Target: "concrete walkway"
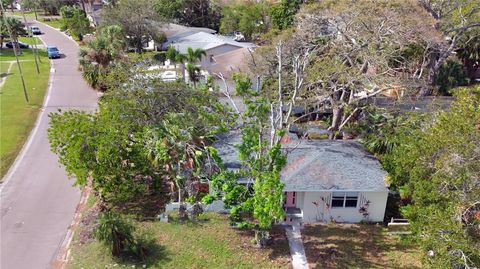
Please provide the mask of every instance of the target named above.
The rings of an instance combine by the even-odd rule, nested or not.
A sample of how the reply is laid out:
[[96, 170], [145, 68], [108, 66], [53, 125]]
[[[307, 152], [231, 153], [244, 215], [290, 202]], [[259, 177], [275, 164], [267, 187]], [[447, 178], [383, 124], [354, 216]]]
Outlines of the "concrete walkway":
[[285, 227], [287, 238], [289, 243], [290, 251], [292, 258], [292, 267], [295, 269], [309, 269], [308, 264], [305, 252], [303, 243], [299, 224], [294, 223]]

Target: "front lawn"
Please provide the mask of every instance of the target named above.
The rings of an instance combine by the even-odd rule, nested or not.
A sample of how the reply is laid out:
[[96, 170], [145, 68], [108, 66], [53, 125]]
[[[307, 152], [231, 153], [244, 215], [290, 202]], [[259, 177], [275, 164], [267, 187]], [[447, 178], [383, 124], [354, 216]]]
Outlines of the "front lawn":
[[[61, 20], [61, 16], [55, 15], [47, 15], [42, 11], [37, 11], [37, 17], [40, 22], [47, 24], [52, 27], [58, 29], [60, 29], [63, 24]], [[14, 16], [20, 18], [23, 24], [23, 16], [21, 12], [16, 10], [13, 14], [11, 11], [7, 11], [6, 14], [8, 16]], [[33, 11], [28, 11], [30, 12], [24, 12], [24, 16], [31, 18], [35, 18], [35, 15]]]
[[31, 45], [35, 44], [38, 45], [43, 45], [42, 41], [37, 37], [33, 37], [33, 39], [30, 37], [19, 37], [19, 42]]
[[61, 29], [63, 25], [63, 23], [60, 17], [47, 17], [45, 18], [39, 18], [39, 21], [52, 27], [56, 29]]
[[182, 223], [175, 221], [164, 223], [156, 221], [137, 222], [137, 226], [152, 233], [159, 245], [155, 255], [142, 263], [135, 263], [114, 259], [106, 248], [94, 239], [83, 243], [85, 237], [77, 235], [82, 233], [82, 226], [77, 233], [72, 244], [71, 259], [66, 268], [130, 268], [134, 265], [141, 269], [145, 264], [145, 268], [180, 268], [184, 269], [193, 268], [291, 268], [288, 244], [284, 231], [281, 227], [276, 227], [274, 234], [275, 239], [271, 247], [266, 249], [258, 249], [250, 242], [253, 237], [251, 232], [235, 230], [229, 226], [228, 216], [214, 213], [204, 213], [198, 223]]
[[421, 259], [421, 252], [415, 245], [407, 240], [403, 240], [397, 236], [389, 236], [386, 232], [386, 228], [380, 225], [360, 224], [317, 224], [313, 225], [305, 225], [305, 229], [302, 232], [306, 254], [310, 268], [422, 268]]
[[[28, 136], [33, 126], [43, 102], [45, 93], [47, 89], [50, 69], [50, 64], [45, 52], [41, 50], [42, 63], [39, 63], [40, 70], [40, 74], [37, 74], [33, 55], [31, 49], [22, 49], [22, 53], [19, 57], [30, 102], [27, 104], [25, 100], [21, 81], [13, 50], [3, 48], [0, 53], [1, 72], [6, 81], [0, 88], [1, 99], [0, 102], [0, 135], [1, 139], [0, 148], [0, 176], [3, 178]], [[7, 70], [11, 63], [13, 63], [9, 72], [7, 75]]]

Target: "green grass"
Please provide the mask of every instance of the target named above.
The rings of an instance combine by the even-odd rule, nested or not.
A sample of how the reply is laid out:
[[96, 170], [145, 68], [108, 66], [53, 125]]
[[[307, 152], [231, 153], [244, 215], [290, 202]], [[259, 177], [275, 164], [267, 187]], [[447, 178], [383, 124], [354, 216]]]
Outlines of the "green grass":
[[[37, 74], [34, 59], [31, 50], [24, 49], [21, 56], [19, 58], [22, 69], [27, 90], [30, 100], [28, 104], [26, 103], [17, 64], [13, 64], [9, 74], [6, 77], [5, 83], [0, 89], [0, 143], [0, 175], [3, 177], [14, 160], [29, 134], [33, 126], [43, 102], [45, 93], [48, 86], [50, 64], [45, 52], [41, 51], [42, 61], [40, 64], [40, 74]], [[12, 49], [2, 49], [0, 54], [1, 72], [3, 77], [9, 64], [7, 61], [16, 61]]]
[[146, 222], [136, 223], [139, 227], [153, 234], [157, 243], [155, 255], [150, 257], [146, 261], [134, 263], [123, 260], [113, 259], [110, 253], [103, 245], [96, 241], [80, 243], [78, 238], [74, 239], [71, 252], [71, 259], [67, 267], [71, 269], [78, 268], [132, 268], [134, 264], [138, 268], [142, 268], [145, 264], [145, 268], [180, 268], [184, 269], [193, 268], [290, 268], [290, 256], [287, 243], [283, 231], [279, 232], [271, 248], [257, 249], [251, 244], [252, 234], [242, 231], [235, 230], [229, 227], [228, 216], [212, 213], [206, 213], [201, 216], [201, 221], [197, 223], [181, 223], [173, 221], [169, 223], [153, 222]]
[[34, 37], [33, 39], [30, 37], [20, 37], [19, 40], [21, 43], [29, 44], [30, 45], [35, 44], [39, 45], [43, 45], [42, 41], [37, 37]]
[[307, 258], [311, 268], [422, 268], [421, 259], [421, 253], [417, 246], [410, 242], [397, 236], [391, 236], [386, 233], [386, 228], [380, 225], [362, 224], [335, 224], [318, 224], [306, 225], [302, 233]]
[[[61, 18], [60, 16], [45, 15], [42, 11], [37, 11], [38, 22], [39, 21], [49, 25], [57, 29], [59, 29], [62, 27], [62, 23]], [[23, 23], [23, 16], [21, 12], [16, 11], [13, 13], [10, 11], [6, 11], [7, 16], [15, 16], [20, 18]], [[31, 12], [26, 12], [24, 13], [26, 17], [35, 18], [34, 11], [29, 11]]]
[[54, 17], [49, 17], [49, 20], [45, 20], [45, 18], [39, 18], [39, 21], [52, 27], [57, 29], [61, 29], [63, 25], [62, 19]]
[[[22, 15], [22, 12], [20, 11], [15, 11], [13, 14], [12, 12], [7, 10], [6, 14], [9, 16], [16, 16], [23, 17], [23, 14], [27, 17], [33, 17], [34, 19], [35, 15], [33, 11], [24, 12]], [[41, 12], [37, 12], [37, 16], [38, 14], [40, 17]]]

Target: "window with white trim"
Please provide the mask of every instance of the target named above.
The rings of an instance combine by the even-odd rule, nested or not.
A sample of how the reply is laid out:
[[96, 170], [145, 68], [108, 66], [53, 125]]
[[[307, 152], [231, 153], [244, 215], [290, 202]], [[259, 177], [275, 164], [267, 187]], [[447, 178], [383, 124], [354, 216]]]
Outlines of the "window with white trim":
[[333, 192], [332, 196], [331, 207], [334, 208], [355, 208], [357, 207], [358, 199], [358, 192]]

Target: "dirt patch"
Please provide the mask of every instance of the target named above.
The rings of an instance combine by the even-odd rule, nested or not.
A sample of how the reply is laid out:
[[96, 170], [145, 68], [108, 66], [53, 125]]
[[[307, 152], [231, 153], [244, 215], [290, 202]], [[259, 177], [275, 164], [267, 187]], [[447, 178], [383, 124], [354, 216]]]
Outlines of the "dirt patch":
[[380, 225], [358, 224], [314, 224], [312, 225], [306, 225], [302, 233], [307, 258], [311, 268], [421, 268], [419, 253], [415, 245], [409, 245], [396, 238], [392, 238], [385, 233], [384, 227]]
[[96, 220], [101, 210], [99, 203], [96, 203], [83, 214], [79, 229], [78, 230], [76, 236], [76, 243], [79, 244], [85, 244], [93, 241], [94, 239], [94, 232], [96, 228]]

